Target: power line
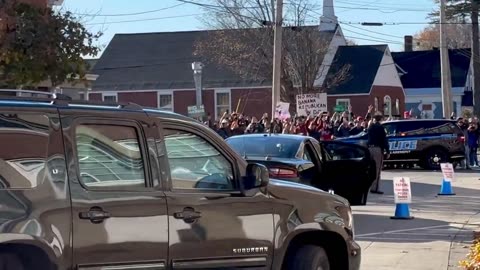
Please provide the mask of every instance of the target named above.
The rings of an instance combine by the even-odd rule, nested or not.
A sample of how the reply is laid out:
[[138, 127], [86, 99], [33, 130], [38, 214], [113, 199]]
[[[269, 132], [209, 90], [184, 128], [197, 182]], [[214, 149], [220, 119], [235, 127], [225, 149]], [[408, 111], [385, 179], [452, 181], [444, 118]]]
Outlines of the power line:
[[151, 13], [155, 13], [157, 12], [175, 8], [187, 4], [185, 3], [182, 3], [163, 8], [152, 10], [145, 11], [141, 12], [132, 13], [116, 14], [99, 14], [79, 13], [72, 13], [72, 14], [81, 16], [94, 17], [112, 17], [131, 16], [142, 15]]
[[393, 35], [387, 34], [380, 32], [370, 30], [355, 26], [351, 25], [346, 25], [344, 26], [350, 27], [364, 31], [372, 33], [386, 36], [395, 38], [399, 38], [403, 39], [405, 37]]
[[351, 36], [344, 36], [347, 38], [357, 39], [360, 40], [376, 42], [387, 43], [395, 44], [399, 45], [403, 45], [403, 43], [399, 42], [386, 42], [383, 40], [373, 39], [369, 39], [357, 37]]
[[375, 1], [374, 3], [370, 2], [361, 1], [355, 0], [357, 1], [343, 0], [336, 0], [336, 2], [353, 5], [351, 4], [365, 5], [372, 6], [370, 5], [381, 6], [385, 6], [390, 7], [394, 6], [398, 7], [398, 6], [402, 7], [406, 7], [406, 6], [410, 7], [414, 6], [415, 7], [427, 8], [427, 6], [421, 5], [417, 5], [406, 3], [377, 3], [380, 1]]
[[188, 0], [175, 0], [177, 1], [186, 4], [190, 4], [200, 6], [206, 8], [218, 8], [237, 9], [260, 9], [263, 7], [259, 6], [228, 6], [214, 5], [210, 4], [202, 3], [197, 2]]
[[204, 15], [204, 13], [198, 13], [196, 14], [190, 14], [184, 15], [172, 16], [153, 18], [140, 19], [132, 20], [115, 21], [111, 22], [93, 23], [85, 24], [86, 26], [103, 25], [118, 24], [127, 23], [138, 22], [151, 21], [168, 19], [179, 18], [191, 17], [195, 16]]
[[343, 9], [360, 10], [365, 10], [378, 11], [382, 13], [388, 13], [407, 12], [421, 12], [423, 13], [427, 11], [431, 11], [432, 10], [413, 9], [403, 9], [397, 8], [399, 9], [391, 8], [385, 8], [365, 7], [357, 7], [339, 6], [335, 6], [335, 8]]
[[394, 43], [396, 44], [400, 42], [398, 41], [389, 40], [373, 36], [358, 32], [346, 29], [344, 29], [344, 31], [349, 32], [354, 34], [358, 34], [363, 36], [376, 39], [381, 40], [388, 43]]

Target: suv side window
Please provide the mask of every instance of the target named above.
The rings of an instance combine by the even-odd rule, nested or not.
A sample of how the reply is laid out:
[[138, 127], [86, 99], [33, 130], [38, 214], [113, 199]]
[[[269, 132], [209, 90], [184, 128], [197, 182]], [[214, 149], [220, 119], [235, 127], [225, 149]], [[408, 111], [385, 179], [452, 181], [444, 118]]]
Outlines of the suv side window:
[[234, 190], [233, 171], [231, 163], [205, 139], [189, 132], [170, 129], [165, 129], [165, 142], [170, 168], [173, 189], [196, 189], [215, 190], [230, 191]]
[[438, 121], [438, 122], [434, 124], [432, 123], [431, 127], [428, 129], [428, 133], [431, 134], [449, 134], [456, 133], [455, 131], [455, 127], [456, 125], [451, 122], [444, 122]]
[[50, 137], [49, 116], [40, 114], [25, 114], [8, 113], [0, 115], [0, 189], [30, 188], [34, 188], [43, 182], [48, 157], [49, 143]]
[[408, 121], [404, 122], [400, 122], [398, 125], [397, 134], [399, 136], [422, 135], [426, 134], [426, 128], [428, 128], [428, 122], [426, 121]]
[[395, 123], [387, 123], [389, 124], [384, 124], [383, 126], [385, 129], [387, 137], [388, 136], [395, 136], [397, 132], [397, 124]]
[[78, 125], [76, 128], [76, 144], [80, 178], [83, 184], [88, 187], [98, 188], [107, 187], [145, 187], [146, 183], [145, 178], [144, 162], [139, 145], [139, 138], [136, 128], [129, 126], [103, 125], [92, 125]]

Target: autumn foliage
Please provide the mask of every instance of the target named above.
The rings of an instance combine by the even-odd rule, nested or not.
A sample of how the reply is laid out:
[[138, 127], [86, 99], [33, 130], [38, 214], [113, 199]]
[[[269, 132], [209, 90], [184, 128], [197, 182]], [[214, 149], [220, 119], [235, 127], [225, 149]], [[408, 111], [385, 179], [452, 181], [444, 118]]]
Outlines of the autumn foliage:
[[0, 86], [14, 88], [31, 85], [48, 80], [55, 86], [65, 81], [84, 76], [87, 68], [83, 58], [88, 55], [95, 56], [101, 49], [93, 44], [100, 37], [101, 33], [95, 34], [90, 33], [72, 13], [68, 12], [61, 13], [48, 8], [41, 8], [27, 4], [14, 1], [8, 1], [9, 4], [0, 6], [0, 13], [4, 19], [0, 29]]

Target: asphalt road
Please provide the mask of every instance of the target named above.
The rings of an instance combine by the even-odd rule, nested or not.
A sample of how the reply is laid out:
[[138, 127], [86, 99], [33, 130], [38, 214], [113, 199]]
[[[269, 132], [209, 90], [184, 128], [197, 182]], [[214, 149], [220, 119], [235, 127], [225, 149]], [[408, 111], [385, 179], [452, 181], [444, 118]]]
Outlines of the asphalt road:
[[[389, 170], [382, 173], [381, 189], [386, 193], [382, 195], [370, 194], [367, 206], [353, 206], [355, 219], [356, 239], [361, 245], [363, 249], [362, 262], [362, 270], [391, 270], [395, 269], [426, 270], [458, 269], [458, 261], [464, 258], [468, 251], [469, 244], [473, 238], [473, 231], [480, 231], [480, 170], [460, 171], [455, 171], [455, 179], [452, 183], [455, 196], [438, 196], [442, 180], [442, 173], [413, 169], [411, 170]], [[389, 218], [394, 215], [395, 209], [392, 179], [397, 176], [410, 177], [412, 185], [412, 203], [409, 208], [413, 220], [394, 220]]]

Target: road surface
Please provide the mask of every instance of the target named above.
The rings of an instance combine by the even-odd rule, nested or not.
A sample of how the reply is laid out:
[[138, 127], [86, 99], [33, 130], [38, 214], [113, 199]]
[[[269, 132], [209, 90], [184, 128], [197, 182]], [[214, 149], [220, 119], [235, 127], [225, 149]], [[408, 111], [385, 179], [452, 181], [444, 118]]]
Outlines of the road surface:
[[[413, 169], [411, 170], [389, 170], [382, 173], [381, 189], [386, 193], [382, 195], [369, 194], [368, 206], [353, 206], [355, 219], [356, 239], [361, 245], [363, 249], [362, 262], [362, 270], [441, 270], [458, 269], [458, 261], [465, 257], [473, 237], [473, 231], [480, 231], [480, 171], [458, 171], [454, 174], [456, 179], [452, 183], [455, 196], [438, 196], [442, 179], [442, 173]], [[394, 215], [395, 207], [393, 193], [392, 179], [397, 176], [410, 177], [412, 184], [412, 203], [410, 207], [411, 216], [415, 216], [413, 220], [393, 220], [389, 218]]]

